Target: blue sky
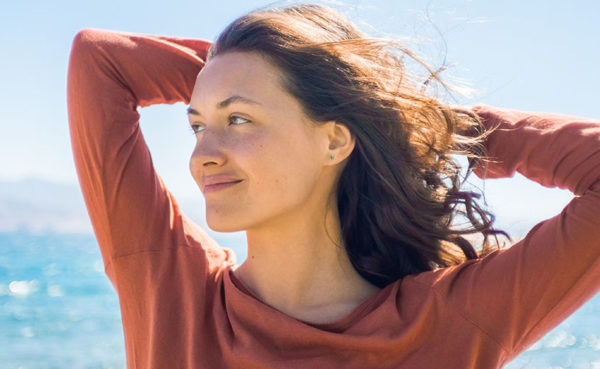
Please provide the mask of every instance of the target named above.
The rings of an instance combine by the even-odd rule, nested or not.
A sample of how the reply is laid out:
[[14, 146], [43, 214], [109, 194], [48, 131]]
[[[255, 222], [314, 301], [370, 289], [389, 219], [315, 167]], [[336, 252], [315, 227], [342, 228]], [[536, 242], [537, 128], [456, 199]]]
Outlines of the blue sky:
[[[600, 3], [596, 1], [544, 1], [434, 0], [430, 1], [355, 0], [342, 3], [324, 2], [343, 11], [365, 29], [376, 29], [375, 34], [411, 38], [415, 49], [435, 67], [444, 61], [453, 66], [445, 76], [466, 79], [479, 92], [472, 97], [461, 100], [463, 104], [482, 103], [531, 111], [546, 111], [599, 118], [600, 51], [598, 47]], [[0, 17], [0, 44], [3, 52], [0, 61], [0, 130], [0, 181], [34, 177], [66, 183], [76, 183], [67, 127], [66, 92], [66, 71], [72, 39], [79, 30], [87, 27], [201, 38], [212, 40], [231, 20], [247, 11], [271, 3], [267, 1], [226, 1], [212, 2], [173, 0], [168, 2], [106, 0], [99, 2], [59, 1], [7, 2]], [[142, 129], [150, 148], [157, 168], [173, 192], [180, 197], [201, 196], [188, 172], [187, 162], [195, 141], [186, 125], [185, 106], [180, 103], [140, 109]], [[536, 219], [556, 213], [571, 197], [563, 191], [543, 191], [541, 187], [518, 178], [510, 181], [486, 181], [485, 187], [492, 210], [515, 217]]]

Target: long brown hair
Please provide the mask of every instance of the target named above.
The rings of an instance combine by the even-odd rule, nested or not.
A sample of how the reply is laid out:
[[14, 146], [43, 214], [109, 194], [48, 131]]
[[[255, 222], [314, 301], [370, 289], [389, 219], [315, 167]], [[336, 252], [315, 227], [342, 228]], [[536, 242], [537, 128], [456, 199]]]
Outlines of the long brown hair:
[[[282, 70], [284, 88], [300, 101], [308, 117], [317, 122], [336, 121], [347, 126], [357, 141], [337, 185], [337, 204], [344, 244], [351, 263], [364, 278], [377, 286], [382, 287], [406, 275], [460, 263], [467, 259], [475, 259], [492, 250], [489, 235], [506, 234], [492, 228], [493, 216], [477, 203], [478, 193], [461, 190], [460, 167], [451, 155], [457, 154], [466, 155], [473, 163], [484, 155], [482, 141], [485, 135], [476, 114], [469, 110], [454, 109], [425, 94], [403, 65], [403, 57], [408, 56], [429, 70], [431, 75], [425, 84], [433, 79], [443, 83], [437, 74], [405, 47], [396, 41], [370, 38], [339, 13], [330, 8], [318, 5], [297, 5], [254, 11], [235, 20], [220, 35], [209, 51], [209, 59], [219, 54], [231, 51], [258, 52]], [[483, 236], [482, 249], [479, 254], [467, 237], [476, 234]], [[456, 225], [458, 219], [464, 219], [462, 226]]]

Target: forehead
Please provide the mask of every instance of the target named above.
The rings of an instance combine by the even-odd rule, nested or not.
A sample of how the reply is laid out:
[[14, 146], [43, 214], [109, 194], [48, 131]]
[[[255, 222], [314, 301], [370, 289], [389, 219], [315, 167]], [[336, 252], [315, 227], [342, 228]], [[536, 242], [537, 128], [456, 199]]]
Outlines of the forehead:
[[267, 97], [282, 92], [283, 88], [281, 83], [282, 79], [281, 71], [264, 57], [254, 52], [226, 52], [211, 59], [202, 69], [197, 76], [192, 97], [192, 100], [212, 97], [217, 98], [235, 94], [241, 94], [250, 98], [263, 96]]

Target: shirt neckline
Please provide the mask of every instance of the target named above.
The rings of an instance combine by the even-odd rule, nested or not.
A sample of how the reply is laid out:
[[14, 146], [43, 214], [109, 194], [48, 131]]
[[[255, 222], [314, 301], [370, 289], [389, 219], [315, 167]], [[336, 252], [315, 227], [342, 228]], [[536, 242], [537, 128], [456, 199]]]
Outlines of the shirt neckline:
[[315, 323], [302, 320], [288, 315], [267, 304], [261, 300], [248, 289], [244, 285], [235, 275], [232, 268], [228, 268], [225, 274], [231, 283], [237, 291], [248, 296], [254, 300], [260, 305], [268, 307], [275, 310], [286, 317], [321, 330], [340, 333], [344, 331], [381, 305], [383, 301], [387, 299], [395, 284], [400, 282], [396, 281], [389, 284], [364, 300], [344, 316], [332, 322], [320, 323]]

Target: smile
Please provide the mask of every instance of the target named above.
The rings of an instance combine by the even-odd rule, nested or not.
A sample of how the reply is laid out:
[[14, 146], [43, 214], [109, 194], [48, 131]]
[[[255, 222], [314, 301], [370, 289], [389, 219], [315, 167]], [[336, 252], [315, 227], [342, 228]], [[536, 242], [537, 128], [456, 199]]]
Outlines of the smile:
[[204, 186], [203, 193], [206, 193], [219, 191], [233, 186], [241, 182], [243, 180], [238, 180], [238, 181], [223, 183], [213, 184]]

